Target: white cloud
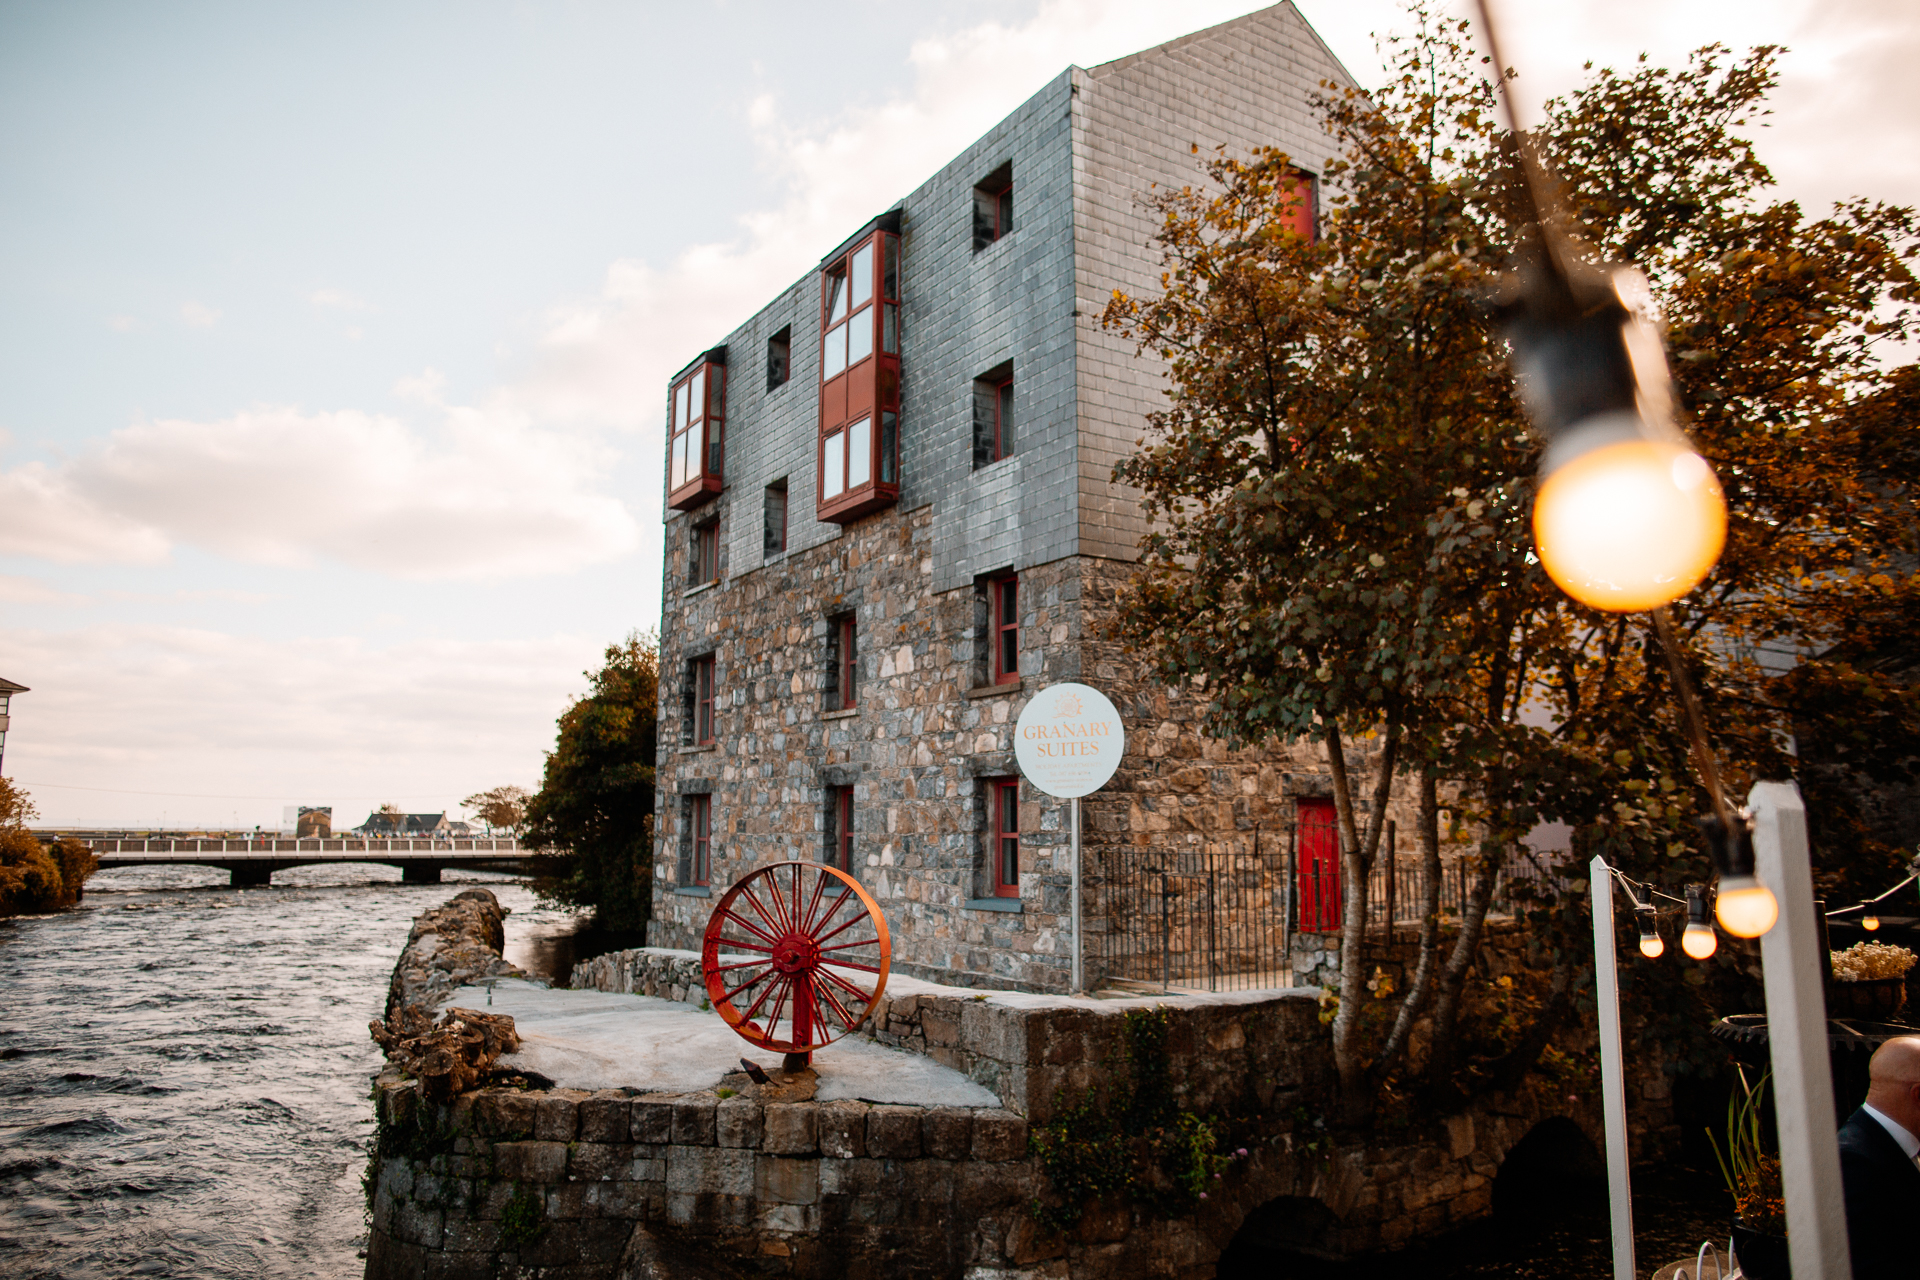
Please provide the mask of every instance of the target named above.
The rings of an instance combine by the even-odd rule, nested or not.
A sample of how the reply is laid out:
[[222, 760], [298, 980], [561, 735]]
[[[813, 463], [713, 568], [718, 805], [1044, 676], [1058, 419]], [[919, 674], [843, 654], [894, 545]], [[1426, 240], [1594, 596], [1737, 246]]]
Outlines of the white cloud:
[[[68, 631], [9, 630], [0, 645], [0, 668], [34, 691], [16, 700], [7, 749], [7, 774], [27, 786], [47, 823], [158, 822], [164, 810], [170, 824], [231, 821], [237, 809], [245, 825], [276, 822], [283, 803], [330, 803], [355, 822], [383, 799], [420, 809], [453, 808], [464, 795], [505, 781], [536, 786], [557, 715], [585, 686], [582, 670], [597, 665], [604, 640], [562, 635], [522, 641], [417, 640], [382, 647], [343, 637], [265, 638], [175, 627], [104, 625]], [[273, 797], [263, 801], [191, 798], [207, 794]]]
[[622, 555], [638, 543], [637, 524], [619, 499], [597, 492], [605, 452], [582, 439], [534, 429], [522, 418], [440, 405], [441, 428], [430, 438], [397, 419], [354, 411], [307, 413], [287, 407], [260, 407], [217, 421], [163, 420], [124, 428], [93, 449], [54, 468], [32, 462], [0, 474], [0, 551], [66, 561], [157, 562], [176, 543], [192, 544], [239, 560], [288, 567], [325, 559], [405, 578], [476, 578], [566, 571]]
[[665, 381], [676, 367], [747, 319], [840, 240], [899, 199], [1066, 68], [1117, 58], [1252, 10], [1246, 0], [1199, 0], [1176, 7], [1148, 0], [1047, 0], [1030, 21], [1012, 26], [990, 23], [914, 44], [910, 57], [918, 71], [910, 93], [824, 121], [784, 123], [777, 102], [764, 95], [746, 107], [764, 165], [783, 194], [772, 207], [742, 213], [737, 234], [724, 241], [690, 246], [665, 263], [626, 259], [609, 266], [599, 296], [553, 309], [528, 374], [500, 392], [500, 402], [542, 418], [643, 430], [643, 448], [652, 448], [665, 417]]
[[332, 288], [322, 288], [309, 294], [309, 300], [313, 305], [326, 308], [350, 310], [364, 310], [369, 308], [367, 303], [346, 291]]
[[59, 590], [36, 578], [12, 575], [0, 575], [0, 603], [21, 604], [51, 604], [60, 605], [89, 603], [88, 598]]
[[204, 328], [212, 327], [219, 319], [221, 311], [196, 301], [189, 300], [181, 305], [180, 313], [182, 320], [190, 326]]

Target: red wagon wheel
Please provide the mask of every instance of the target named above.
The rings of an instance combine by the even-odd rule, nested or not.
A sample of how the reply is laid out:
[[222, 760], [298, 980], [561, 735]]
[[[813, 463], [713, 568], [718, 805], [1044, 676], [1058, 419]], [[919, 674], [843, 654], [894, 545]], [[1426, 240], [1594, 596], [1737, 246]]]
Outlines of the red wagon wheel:
[[790, 1055], [807, 1055], [863, 1024], [883, 994], [891, 958], [890, 935], [875, 900], [849, 875], [819, 862], [791, 861], [768, 865], [747, 875], [727, 891], [711, 914], [703, 939], [702, 960], [706, 989], [714, 1007], [734, 1030], [757, 1047]]

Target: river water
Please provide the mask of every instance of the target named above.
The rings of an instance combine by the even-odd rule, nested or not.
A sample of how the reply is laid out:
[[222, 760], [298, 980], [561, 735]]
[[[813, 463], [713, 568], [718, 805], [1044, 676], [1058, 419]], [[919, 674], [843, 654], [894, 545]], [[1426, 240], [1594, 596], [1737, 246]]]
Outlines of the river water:
[[282, 871], [271, 889], [229, 890], [223, 873], [187, 868], [141, 868], [98, 873], [76, 911], [0, 922], [0, 1276], [54, 1280], [116, 1280], [120, 1277], [283, 1277], [322, 1280], [360, 1276], [365, 1236], [361, 1179], [372, 1123], [367, 1086], [380, 1061], [366, 1024], [382, 1012], [389, 975], [414, 916], [471, 883], [491, 887], [507, 908], [508, 959], [543, 972], [576, 922], [564, 913], [538, 908], [522, 883], [484, 873], [448, 873], [447, 885], [400, 885], [396, 869], [344, 865]]

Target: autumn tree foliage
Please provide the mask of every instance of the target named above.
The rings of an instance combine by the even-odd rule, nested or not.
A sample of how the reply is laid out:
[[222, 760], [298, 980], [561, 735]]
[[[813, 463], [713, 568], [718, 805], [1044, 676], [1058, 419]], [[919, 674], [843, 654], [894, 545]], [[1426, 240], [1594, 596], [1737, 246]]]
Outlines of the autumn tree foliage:
[[510, 783], [476, 793], [463, 799], [460, 804], [474, 813], [487, 825], [490, 833], [499, 830], [518, 835], [525, 821], [527, 804], [533, 795], [526, 788]]
[[97, 860], [85, 844], [68, 839], [44, 843], [25, 825], [37, 812], [27, 792], [17, 784], [0, 777], [0, 917], [54, 910], [74, 905], [81, 897], [85, 881], [97, 867]]
[[[1585, 978], [1584, 874], [1574, 862], [1533, 911], [1545, 985], [1480, 1018], [1470, 983], [1500, 863], [1539, 820], [1574, 826], [1577, 864], [1598, 851], [1634, 876], [1673, 888], [1710, 878], [1694, 816], [1705, 811], [1650, 620], [1591, 611], [1558, 593], [1533, 558], [1529, 519], [1538, 446], [1527, 429], [1488, 304], [1522, 229], [1512, 147], [1461, 24], [1414, 9], [1418, 34], [1388, 42], [1394, 77], [1378, 93], [1327, 93], [1318, 106], [1337, 155], [1320, 169], [1326, 198], [1317, 238], [1300, 236], [1294, 212], [1306, 193], [1293, 158], [1273, 149], [1203, 157], [1204, 181], [1156, 196], [1165, 269], [1157, 297], [1114, 296], [1103, 321], [1168, 362], [1170, 398], [1115, 478], [1137, 486], [1154, 524], [1117, 626], [1166, 678], [1205, 686], [1212, 732], [1236, 744], [1309, 740], [1322, 745], [1334, 786], [1346, 896], [1334, 1052], [1350, 1104], [1362, 1111], [1382, 1088], [1420, 1087], [1440, 1099], [1515, 1081], [1533, 1066]], [[1913, 325], [1915, 222], [1912, 211], [1856, 200], [1818, 219], [1764, 195], [1771, 178], [1745, 139], [1775, 81], [1772, 47], [1737, 58], [1709, 45], [1682, 67], [1593, 72], [1581, 90], [1549, 105], [1538, 138], [1592, 257], [1645, 269], [1668, 330], [1689, 431], [1718, 471], [1733, 514], [1726, 554], [1710, 579], [1671, 609], [1723, 763], [1735, 786], [1805, 770], [1794, 744], [1829, 743], [1850, 780], [1911, 776], [1920, 705], [1899, 664], [1920, 600], [1911, 465], [1919, 438], [1913, 368], [1888, 362]], [[1449, 932], [1428, 898], [1415, 970], [1398, 993], [1368, 979], [1366, 892], [1396, 778], [1418, 801], [1417, 847], [1430, 870], [1440, 863], [1442, 801], [1474, 836], [1466, 911]], [[1684, 1040], [1705, 1020], [1699, 987], [1677, 981], [1659, 1032]], [[1821, 850], [1827, 875], [1872, 875], [1875, 853], [1859, 838]]]
[[548, 753], [541, 788], [526, 803], [522, 842], [546, 852], [550, 868], [536, 883], [544, 897], [593, 909], [598, 927], [620, 933], [642, 933], [650, 916], [659, 662], [656, 638], [636, 633], [607, 648], [602, 668], [586, 673], [590, 689], [560, 716], [555, 749]]

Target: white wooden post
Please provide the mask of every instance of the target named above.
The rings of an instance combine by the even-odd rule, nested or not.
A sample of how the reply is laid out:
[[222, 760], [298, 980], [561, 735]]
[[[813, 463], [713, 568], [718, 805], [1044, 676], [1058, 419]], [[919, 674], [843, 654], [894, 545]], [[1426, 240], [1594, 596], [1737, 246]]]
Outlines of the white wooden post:
[[1081, 904], [1080, 798], [1071, 798], [1071, 882], [1072, 958], [1071, 981], [1073, 994], [1081, 994], [1084, 988], [1083, 978]]
[[1757, 879], [1775, 895], [1780, 911], [1778, 922], [1761, 939], [1775, 1115], [1779, 1137], [1792, 1271], [1801, 1280], [1848, 1280], [1852, 1273], [1837, 1147], [1837, 1132], [1826, 1022], [1819, 923], [1814, 902], [1804, 802], [1793, 783], [1760, 782], [1749, 792]]
[[1595, 956], [1596, 1007], [1602, 1071], [1602, 1105], [1607, 1153], [1607, 1179], [1615, 1280], [1636, 1280], [1629, 1168], [1629, 1149], [1625, 1104], [1617, 958], [1613, 911], [1614, 881], [1608, 862], [1596, 855], [1590, 862], [1590, 885]]

